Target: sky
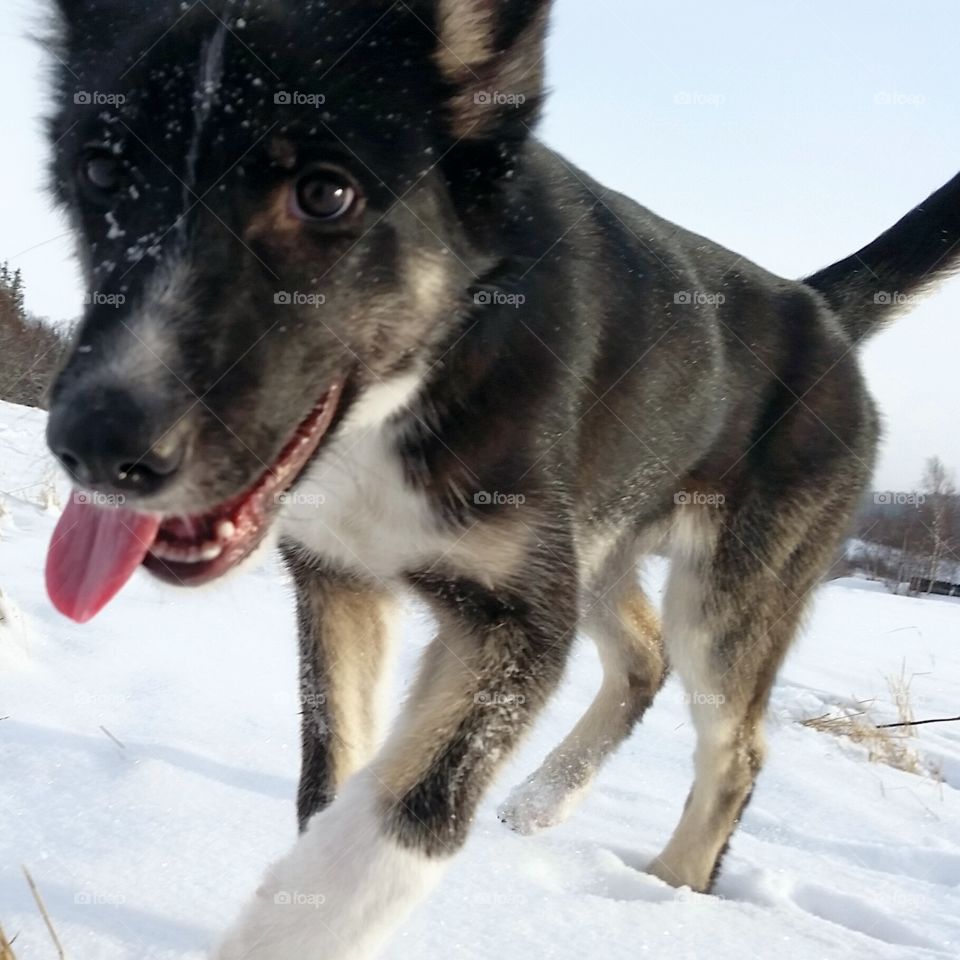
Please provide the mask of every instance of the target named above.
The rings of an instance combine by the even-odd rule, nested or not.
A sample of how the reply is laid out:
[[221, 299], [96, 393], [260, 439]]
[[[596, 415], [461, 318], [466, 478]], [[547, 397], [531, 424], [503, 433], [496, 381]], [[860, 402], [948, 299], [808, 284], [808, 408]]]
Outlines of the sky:
[[[955, 0], [803, 0], [737, 0], [721, 4], [704, 0], [557, 0], [548, 55], [548, 79], [552, 92], [541, 134], [546, 141], [596, 178], [659, 213], [784, 276], [801, 277], [862, 247], [960, 170], [960, 76], [956, 69], [956, 38], [960, 33], [960, 9]], [[6, 0], [0, 43], [0, 90], [4, 91], [3, 149], [0, 153], [0, 256], [25, 273], [28, 310], [57, 321], [79, 315], [83, 294], [64, 220], [53, 210], [44, 189], [46, 153], [39, 120], [47, 110], [44, 51], [27, 37], [37, 26], [38, 0]], [[874, 487], [905, 490], [917, 484], [926, 457], [937, 454], [960, 473], [960, 433], [956, 426], [960, 333], [960, 279], [955, 279], [861, 351], [867, 379], [884, 415], [885, 436]]]

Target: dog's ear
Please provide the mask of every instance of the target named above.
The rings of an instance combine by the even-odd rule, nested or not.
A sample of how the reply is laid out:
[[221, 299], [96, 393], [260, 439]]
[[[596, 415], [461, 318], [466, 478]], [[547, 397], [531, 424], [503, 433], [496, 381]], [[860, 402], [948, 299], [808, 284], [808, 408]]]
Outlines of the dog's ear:
[[451, 87], [448, 109], [451, 135], [459, 139], [522, 139], [536, 120], [544, 93], [544, 51], [552, 0], [434, 0], [438, 41], [435, 58], [444, 79]]
[[[55, 33], [63, 41], [81, 35], [84, 39], [101, 37], [104, 45], [108, 44], [120, 16], [126, 10], [122, 0], [49, 0], [48, 7], [52, 14], [52, 20]], [[145, 11], [138, 12], [138, 17], [145, 17], [152, 7], [144, 3]]]
[[53, 6], [62, 23], [68, 26], [74, 25], [90, 4], [87, 0], [53, 0]]

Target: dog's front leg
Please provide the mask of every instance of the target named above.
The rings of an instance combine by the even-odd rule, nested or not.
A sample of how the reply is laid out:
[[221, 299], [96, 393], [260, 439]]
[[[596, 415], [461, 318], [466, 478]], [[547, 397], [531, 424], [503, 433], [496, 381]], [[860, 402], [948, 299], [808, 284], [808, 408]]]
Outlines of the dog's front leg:
[[300, 828], [305, 829], [310, 818], [329, 804], [351, 775], [364, 766], [373, 756], [379, 731], [379, 705], [385, 665], [388, 658], [389, 614], [394, 602], [386, 588], [317, 569], [292, 545], [287, 549], [286, 562], [296, 585], [299, 628], [302, 760], [297, 809]]
[[431, 599], [440, 623], [439, 635], [427, 650], [419, 675], [397, 727], [370, 766], [352, 778], [329, 807], [314, 816], [293, 850], [270, 870], [256, 896], [216, 956], [221, 960], [361, 960], [371, 957], [437, 880], [446, 862], [463, 843], [483, 791], [560, 678], [575, 628], [575, 596], [572, 562], [555, 557], [534, 559], [524, 567], [530, 585], [486, 589], [468, 580], [423, 575], [415, 582]]

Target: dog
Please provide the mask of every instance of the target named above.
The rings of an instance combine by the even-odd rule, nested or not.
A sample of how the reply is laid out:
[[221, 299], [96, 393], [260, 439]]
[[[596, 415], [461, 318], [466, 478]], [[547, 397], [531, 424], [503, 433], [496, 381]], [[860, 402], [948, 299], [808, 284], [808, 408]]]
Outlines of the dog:
[[[676, 831], [649, 870], [668, 884], [709, 891], [764, 760], [763, 718], [771, 687], [813, 591], [836, 552], [873, 469], [879, 422], [856, 358], [860, 343], [960, 263], [960, 176], [858, 253], [803, 280], [783, 279], [611, 192], [536, 140], [550, 0], [377, 0], [299, 4], [286, 0], [123, 3], [118, 0], [58, 0], [56, 111], [50, 123], [54, 193], [73, 223], [90, 297], [71, 352], [51, 391], [48, 443], [78, 487], [51, 547], [47, 578], [57, 606], [79, 621], [90, 618], [140, 565], [174, 585], [214, 581], [275, 540], [296, 583], [303, 714], [298, 843], [275, 867], [215, 952], [219, 960], [356, 960], [371, 957], [432, 887], [466, 836], [484, 791], [558, 684], [578, 630], [595, 639], [605, 670], [601, 690], [580, 723], [500, 809], [501, 820], [523, 834], [559, 823], [579, 803], [606, 758], [632, 733], [672, 667], [688, 691], [697, 737], [694, 783]], [[407, 589], [430, 604], [438, 629], [395, 728], [378, 748], [377, 708], [394, 597]], [[638, 557], [664, 541], [673, 560], [661, 620], [634, 575]], [[283, 898], [291, 889], [315, 894], [308, 911]]]

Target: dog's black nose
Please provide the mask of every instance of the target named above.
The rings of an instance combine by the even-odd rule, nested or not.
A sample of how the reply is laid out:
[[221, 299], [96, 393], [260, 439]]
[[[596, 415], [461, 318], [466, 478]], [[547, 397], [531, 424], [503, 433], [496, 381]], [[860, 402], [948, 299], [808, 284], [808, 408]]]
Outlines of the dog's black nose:
[[175, 440], [174, 433], [128, 391], [110, 390], [72, 402], [56, 404], [50, 413], [47, 435], [50, 448], [77, 483], [88, 489], [109, 493], [133, 494], [143, 496], [157, 493], [172, 481], [183, 460], [183, 446]]

